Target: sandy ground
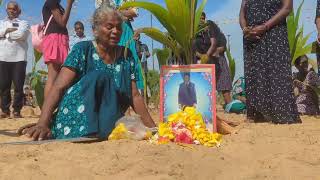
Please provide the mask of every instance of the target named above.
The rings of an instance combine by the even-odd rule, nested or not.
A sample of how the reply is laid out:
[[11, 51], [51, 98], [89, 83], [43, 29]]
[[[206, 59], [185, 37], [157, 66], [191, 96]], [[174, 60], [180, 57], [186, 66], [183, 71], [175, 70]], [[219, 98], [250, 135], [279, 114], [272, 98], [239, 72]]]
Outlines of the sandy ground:
[[[23, 179], [105, 179], [128, 180], [132, 179], [143, 180], [147, 179], [158, 180], [211, 180], [215, 179], [240, 180], [260, 179], [299, 180], [309, 180], [320, 179], [320, 117], [303, 117], [303, 125], [288, 125], [254, 124], [243, 123], [244, 115], [226, 115], [219, 111], [219, 115], [233, 121], [242, 122], [235, 134], [223, 136], [223, 142], [221, 148], [208, 148], [200, 146], [182, 146], [173, 144], [163, 145], [153, 145], [145, 141], [140, 142], [127, 140], [86, 144], [62, 143], [54, 143], [38, 145], [0, 145], [0, 179], [16, 180]], [[15, 130], [20, 126], [29, 122], [35, 122], [37, 118], [26, 118], [17, 120], [13, 119], [0, 120], [0, 142], [19, 141], [27, 139], [24, 137], [16, 137]]]

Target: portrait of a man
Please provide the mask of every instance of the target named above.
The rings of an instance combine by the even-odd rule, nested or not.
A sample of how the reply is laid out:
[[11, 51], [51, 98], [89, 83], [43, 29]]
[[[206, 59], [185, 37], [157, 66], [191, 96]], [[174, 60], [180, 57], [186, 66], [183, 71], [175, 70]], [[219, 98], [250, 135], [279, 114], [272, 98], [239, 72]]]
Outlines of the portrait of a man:
[[165, 122], [167, 121], [169, 116], [175, 113], [183, 111], [187, 107], [195, 107], [197, 112], [201, 113], [203, 119], [209, 131], [214, 131], [216, 124], [216, 114], [215, 75], [215, 66], [210, 64], [211, 65], [195, 65], [181, 66], [183, 65], [175, 66], [162, 66], [160, 78], [160, 119]]
[[191, 107], [196, 106], [197, 102], [197, 98], [195, 84], [190, 81], [190, 74], [188, 73], [184, 73], [183, 76], [183, 83], [181, 83], [179, 87], [178, 100], [179, 106], [182, 110], [185, 107]]

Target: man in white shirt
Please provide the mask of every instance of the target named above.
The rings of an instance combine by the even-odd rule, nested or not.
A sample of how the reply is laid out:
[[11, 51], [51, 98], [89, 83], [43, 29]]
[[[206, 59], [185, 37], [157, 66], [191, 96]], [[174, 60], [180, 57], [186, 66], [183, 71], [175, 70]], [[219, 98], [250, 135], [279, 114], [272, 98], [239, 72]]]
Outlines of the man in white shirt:
[[76, 23], [75, 21], [74, 28], [75, 33], [72, 37], [71, 35], [70, 42], [70, 48], [72, 49], [73, 46], [79, 42], [84, 41], [88, 41], [89, 39], [85, 36], [84, 31], [84, 26], [82, 22], [81, 21], [77, 21]]
[[0, 88], [1, 106], [2, 113], [0, 116], [0, 118], [5, 118], [10, 117], [11, 94], [10, 91], [12, 83], [14, 88], [13, 114], [15, 118], [21, 118], [20, 112], [22, 108], [23, 104], [23, 99], [24, 95], [23, 90], [26, 72], [26, 65], [28, 44], [27, 41], [29, 33], [29, 26], [27, 22], [18, 18], [21, 13], [21, 9], [18, 3], [14, 1], [10, 1], [6, 6], [7, 18], [3, 20], [0, 20]]

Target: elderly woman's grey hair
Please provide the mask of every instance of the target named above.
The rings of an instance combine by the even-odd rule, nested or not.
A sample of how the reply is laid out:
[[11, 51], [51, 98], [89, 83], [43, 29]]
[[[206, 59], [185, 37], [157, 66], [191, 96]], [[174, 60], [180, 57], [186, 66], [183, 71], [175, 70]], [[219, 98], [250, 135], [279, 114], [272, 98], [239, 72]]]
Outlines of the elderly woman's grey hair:
[[117, 10], [110, 6], [111, 5], [107, 2], [109, 1], [104, 1], [102, 5], [98, 8], [95, 11], [93, 15], [92, 22], [92, 26], [93, 30], [96, 30], [101, 24], [101, 23], [105, 21], [106, 17], [111, 15], [115, 15], [120, 19], [122, 20], [121, 15]]

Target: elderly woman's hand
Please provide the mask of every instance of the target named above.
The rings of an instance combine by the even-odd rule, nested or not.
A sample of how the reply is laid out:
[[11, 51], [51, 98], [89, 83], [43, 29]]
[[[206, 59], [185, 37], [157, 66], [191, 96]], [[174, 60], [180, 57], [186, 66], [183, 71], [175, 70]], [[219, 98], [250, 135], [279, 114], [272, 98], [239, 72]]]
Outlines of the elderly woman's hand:
[[31, 138], [35, 141], [39, 141], [43, 140], [50, 139], [52, 134], [50, 128], [46, 125], [39, 123], [32, 123], [27, 125], [26, 125], [20, 128], [19, 129], [17, 133], [20, 135], [25, 135], [30, 138]]
[[130, 9], [120, 10], [120, 12], [122, 15], [124, 19], [125, 20], [129, 20], [131, 21], [138, 16], [137, 10], [134, 8], [128, 8]]

